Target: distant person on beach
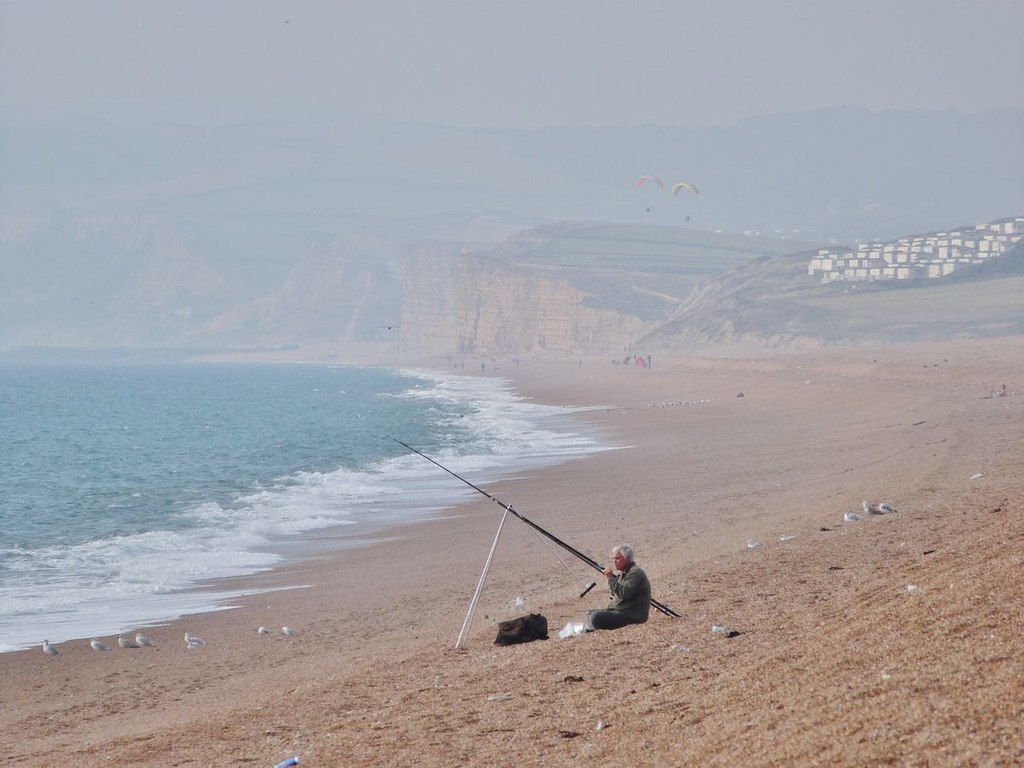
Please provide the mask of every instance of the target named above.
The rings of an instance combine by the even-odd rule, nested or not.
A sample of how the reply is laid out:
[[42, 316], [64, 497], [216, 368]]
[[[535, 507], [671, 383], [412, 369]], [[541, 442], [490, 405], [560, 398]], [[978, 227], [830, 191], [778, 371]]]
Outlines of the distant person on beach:
[[607, 608], [592, 610], [588, 613], [586, 625], [588, 629], [617, 629], [630, 624], [646, 623], [649, 616], [651, 596], [651, 586], [647, 575], [634, 561], [634, 552], [630, 546], [623, 544], [612, 549], [612, 565], [604, 569], [611, 595], [611, 601]]

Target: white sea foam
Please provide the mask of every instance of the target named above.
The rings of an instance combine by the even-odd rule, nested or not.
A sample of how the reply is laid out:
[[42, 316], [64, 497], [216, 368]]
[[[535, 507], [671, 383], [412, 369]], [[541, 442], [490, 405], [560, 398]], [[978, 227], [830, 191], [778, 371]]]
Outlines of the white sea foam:
[[[383, 458], [358, 469], [342, 468], [331, 471], [300, 470], [235, 497], [231, 502], [205, 501], [174, 513], [167, 527], [70, 544], [54, 544], [33, 549], [0, 549], [5, 576], [0, 586], [0, 652], [29, 647], [47, 637], [56, 643], [80, 637], [116, 635], [136, 627], [150, 626], [187, 614], [229, 608], [239, 591], [194, 590], [219, 579], [260, 573], [280, 564], [297, 536], [332, 527], [334, 545], [345, 546], [345, 530], [352, 542], [390, 525], [433, 516], [476, 493], [470, 488], [421, 457], [397, 448], [391, 458]], [[544, 407], [513, 395], [508, 382], [498, 379], [442, 375], [409, 370], [410, 388], [392, 397], [439, 405], [437, 417], [443, 433], [446, 419], [452, 429], [450, 441], [428, 451], [432, 457], [477, 485], [606, 449], [592, 431], [585, 431], [565, 418], [576, 409]]]

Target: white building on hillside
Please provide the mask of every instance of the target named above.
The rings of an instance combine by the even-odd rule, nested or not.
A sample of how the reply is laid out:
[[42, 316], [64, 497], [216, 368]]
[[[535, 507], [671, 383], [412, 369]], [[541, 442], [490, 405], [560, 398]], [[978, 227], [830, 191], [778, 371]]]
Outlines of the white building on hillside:
[[1024, 239], [1024, 215], [997, 220], [972, 227], [901, 238], [887, 243], [859, 243], [855, 250], [847, 247], [820, 249], [808, 266], [808, 275], [820, 275], [822, 283], [837, 281], [891, 280], [942, 278], [967, 265], [979, 264], [1008, 252]]

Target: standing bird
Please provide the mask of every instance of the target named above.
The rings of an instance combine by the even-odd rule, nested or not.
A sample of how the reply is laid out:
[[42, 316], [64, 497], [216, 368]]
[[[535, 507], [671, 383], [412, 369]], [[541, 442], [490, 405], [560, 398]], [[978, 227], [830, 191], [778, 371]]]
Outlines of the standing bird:
[[54, 646], [49, 643], [49, 641], [44, 639], [42, 645], [42, 649], [45, 654], [53, 657], [62, 655], [60, 651]]
[[281, 631], [283, 635], [293, 637], [298, 635], [296, 630], [288, 626], [284, 626]]
[[112, 649], [97, 638], [93, 638], [90, 642], [91, 648], [96, 651], [106, 652]]
[[137, 641], [126, 635], [120, 635], [117, 639], [118, 645], [122, 648], [138, 648], [139, 644]]
[[137, 633], [135, 637], [135, 641], [140, 646], [152, 647], [156, 647], [154, 641], [153, 641], [145, 635], [141, 633]]
[[271, 630], [265, 626], [260, 626], [257, 631], [259, 635], [263, 636], [267, 636], [271, 634]]

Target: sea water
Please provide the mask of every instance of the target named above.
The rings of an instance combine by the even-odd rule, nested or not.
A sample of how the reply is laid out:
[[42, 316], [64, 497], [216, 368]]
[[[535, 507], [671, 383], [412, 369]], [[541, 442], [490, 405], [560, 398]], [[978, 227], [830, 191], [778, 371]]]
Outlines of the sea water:
[[532, 468], [555, 464], [605, 448], [596, 433], [570, 417], [574, 409], [539, 405], [516, 395], [507, 380], [442, 373], [316, 365], [105, 364], [1, 363], [0, 368], [0, 652], [74, 638], [114, 634], [193, 613], [226, 608], [243, 593], [218, 586], [218, 580], [271, 570], [303, 552], [301, 544], [327, 532], [333, 547], [358, 546], [392, 526], [436, 516], [476, 493], [471, 488], [395, 441], [394, 437], [425, 453], [477, 485]]

